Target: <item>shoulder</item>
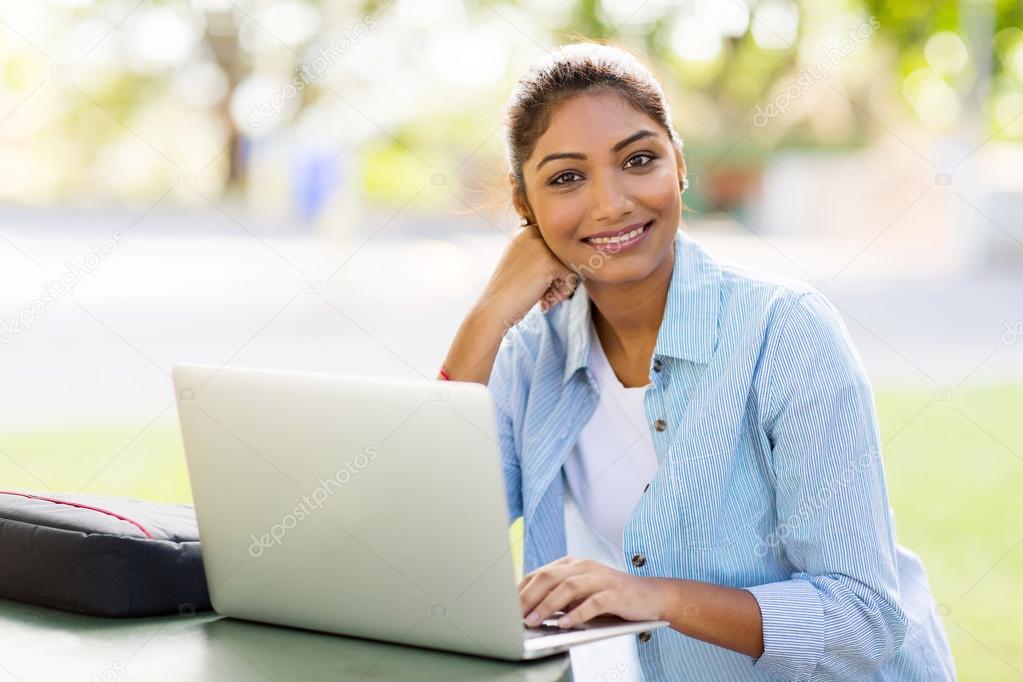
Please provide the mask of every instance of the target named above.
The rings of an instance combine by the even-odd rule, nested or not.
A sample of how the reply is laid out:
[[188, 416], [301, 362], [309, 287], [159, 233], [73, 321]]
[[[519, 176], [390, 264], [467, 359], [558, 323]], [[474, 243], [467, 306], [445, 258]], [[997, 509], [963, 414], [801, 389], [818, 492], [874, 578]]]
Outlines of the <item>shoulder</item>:
[[737, 348], [745, 348], [756, 354], [756, 373], [760, 384], [790, 381], [797, 384], [808, 379], [808, 373], [828, 368], [833, 371], [841, 367], [843, 374], [866, 381], [865, 370], [838, 309], [827, 296], [805, 282], [729, 265], [721, 265], [721, 304], [719, 322], [722, 340], [731, 339]]
[[846, 392], [867, 395], [871, 391], [869, 376], [838, 308], [825, 294], [806, 284], [773, 278], [745, 278], [741, 283], [736, 279], [736, 302], [755, 302], [760, 308], [764, 324], [755, 366], [753, 386], [764, 401], [766, 422], [770, 424], [782, 408], [797, 399], [817, 401]]
[[493, 368], [488, 386], [496, 401], [510, 412], [511, 405], [518, 402], [517, 397], [528, 393], [538, 360], [542, 358], [556, 336], [554, 318], [562, 312], [563, 304], [545, 314], [538, 303], [519, 321], [507, 329], [503, 336], [495, 358]]
[[766, 350], [783, 343], [801, 345], [805, 350], [838, 342], [851, 346], [846, 327], [838, 309], [826, 295], [807, 283], [794, 279], [733, 266], [722, 266], [722, 316], [732, 315], [740, 319], [744, 317], [756, 319], [763, 327]]
[[752, 310], [768, 310], [776, 316], [784, 316], [802, 297], [820, 293], [807, 283], [791, 278], [730, 264], [721, 264], [722, 300], [726, 307], [736, 308], [740, 307]]
[[763, 352], [778, 337], [781, 330], [793, 322], [811, 324], [812, 320], [807, 319], [807, 315], [816, 315], [820, 324], [829, 321], [825, 309], [834, 310], [823, 294], [808, 284], [799, 280], [729, 264], [720, 263], [720, 288], [719, 329], [723, 338], [734, 337], [747, 342], [755, 338], [761, 340]]

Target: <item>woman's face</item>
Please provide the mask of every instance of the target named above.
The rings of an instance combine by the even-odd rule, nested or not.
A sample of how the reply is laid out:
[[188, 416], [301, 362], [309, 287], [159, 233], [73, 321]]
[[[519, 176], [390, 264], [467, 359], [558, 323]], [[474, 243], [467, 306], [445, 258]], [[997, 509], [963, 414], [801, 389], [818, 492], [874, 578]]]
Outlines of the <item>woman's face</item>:
[[559, 105], [547, 130], [542, 134], [523, 169], [527, 207], [518, 196], [515, 204], [520, 214], [532, 218], [552, 252], [562, 263], [586, 279], [610, 285], [641, 280], [650, 275], [671, 251], [681, 212], [680, 180], [685, 164], [675, 152], [666, 133], [652, 118], [631, 106], [627, 100], [614, 92], [578, 94]]

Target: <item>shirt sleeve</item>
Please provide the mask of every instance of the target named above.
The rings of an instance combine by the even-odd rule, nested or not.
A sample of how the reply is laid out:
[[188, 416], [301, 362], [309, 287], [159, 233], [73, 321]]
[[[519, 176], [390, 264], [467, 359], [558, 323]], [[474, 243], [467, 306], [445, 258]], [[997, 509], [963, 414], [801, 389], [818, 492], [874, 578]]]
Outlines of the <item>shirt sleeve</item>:
[[879, 669], [902, 645], [909, 620], [900, 605], [895, 548], [872, 391], [862, 362], [835, 307], [822, 295], [812, 291], [797, 298], [765, 356], [767, 377], [764, 427], [771, 445], [771, 464], [776, 486], [777, 526], [758, 548], [761, 553], [775, 552], [791, 570], [789, 580], [747, 588], [759, 603], [763, 625], [764, 649], [753, 668], [785, 680], [833, 680], [860, 679]]
[[514, 377], [515, 367], [515, 337], [516, 331], [513, 327], [505, 336], [496, 355], [488, 385], [494, 404], [496, 427], [506, 494], [510, 525], [523, 513], [521, 470], [519, 450], [517, 446], [511, 408], [513, 397], [512, 393], [517, 383]]

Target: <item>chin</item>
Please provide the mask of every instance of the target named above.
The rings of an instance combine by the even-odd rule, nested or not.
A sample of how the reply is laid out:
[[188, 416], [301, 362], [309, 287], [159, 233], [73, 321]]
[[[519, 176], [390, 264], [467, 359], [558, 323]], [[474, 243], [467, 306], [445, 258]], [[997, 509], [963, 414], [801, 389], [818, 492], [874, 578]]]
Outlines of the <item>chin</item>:
[[669, 242], [651, 253], [623, 255], [617, 258], [613, 256], [604, 260], [591, 259], [590, 263], [597, 266], [588, 271], [584, 268], [582, 272], [585, 280], [597, 282], [603, 285], [627, 284], [641, 281], [655, 274], [666, 258], [670, 257], [674, 242]]
[[617, 284], [632, 284], [646, 279], [652, 275], [657, 268], [655, 264], [650, 264], [646, 267], [638, 265], [631, 265], [627, 267], [615, 268], [613, 273], [611, 267], [607, 268], [607, 272], [603, 271], [599, 272], [594, 272], [592, 277], [587, 278], [587, 281], [594, 281], [609, 286], [613, 286]]
[[588, 274], [584, 277], [584, 281], [590, 281], [609, 286], [627, 284], [642, 281], [653, 274], [657, 268], [658, 262], [650, 261], [644, 261], [627, 263], [621, 262], [616, 263], [612, 261]]

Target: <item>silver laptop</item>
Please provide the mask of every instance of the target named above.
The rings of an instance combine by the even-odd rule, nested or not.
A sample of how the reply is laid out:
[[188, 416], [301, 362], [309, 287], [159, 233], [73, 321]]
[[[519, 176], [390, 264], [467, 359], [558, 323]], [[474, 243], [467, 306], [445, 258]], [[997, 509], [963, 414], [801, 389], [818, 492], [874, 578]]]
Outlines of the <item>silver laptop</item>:
[[669, 625], [663, 621], [631, 622], [606, 615], [570, 630], [560, 630], [551, 618], [539, 628], [525, 627], [520, 610], [505, 493], [490, 394], [484, 386], [472, 383], [414, 381], [180, 364], [173, 371], [178, 410], [200, 532], [209, 591], [215, 611], [226, 616], [509, 660], [533, 659], [565, 651], [571, 646]]

